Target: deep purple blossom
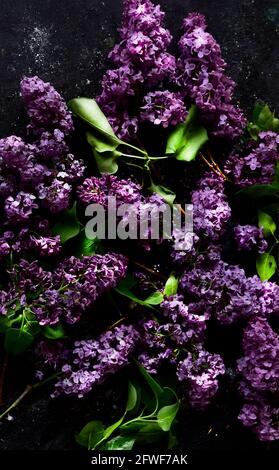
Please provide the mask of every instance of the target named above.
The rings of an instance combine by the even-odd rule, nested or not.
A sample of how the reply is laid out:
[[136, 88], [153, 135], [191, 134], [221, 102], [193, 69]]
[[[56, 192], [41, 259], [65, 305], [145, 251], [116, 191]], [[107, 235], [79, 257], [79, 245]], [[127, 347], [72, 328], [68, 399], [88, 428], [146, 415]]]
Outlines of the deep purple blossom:
[[224, 232], [226, 228], [226, 225], [231, 215], [231, 209], [227, 200], [227, 198], [224, 192], [224, 183], [221, 178], [217, 177], [216, 175], [206, 174], [200, 181], [196, 190], [192, 192], [192, 197], [194, 224], [194, 230], [197, 235], [201, 237], [204, 236], [212, 240], [218, 240]]
[[177, 62], [176, 77], [175, 81], [180, 87], [185, 96], [191, 98], [199, 108], [203, 120], [208, 123], [214, 135], [222, 137], [226, 137], [233, 138], [239, 136], [242, 132], [246, 122], [242, 113], [238, 107], [231, 105], [235, 83], [230, 78], [225, 75], [226, 64], [222, 58], [220, 47], [212, 36], [206, 30], [206, 24], [203, 16], [192, 12], [184, 21], [183, 26], [183, 35], [180, 40], [179, 45], [180, 56]]
[[71, 113], [67, 108], [66, 103], [57, 91], [53, 87], [50, 83], [45, 82], [35, 75], [34, 77], [25, 77], [21, 82], [21, 94], [30, 119], [30, 127], [36, 134], [40, 134], [51, 129], [58, 129], [68, 135], [73, 129], [73, 125]]
[[110, 375], [117, 372], [122, 368], [129, 363], [130, 356], [134, 349], [138, 336], [137, 331], [131, 326], [122, 325], [104, 333], [95, 340], [84, 340], [75, 342], [75, 346], [72, 352], [71, 361], [67, 362], [62, 368], [62, 376], [55, 385], [55, 389], [54, 396], [64, 394], [82, 397], [86, 394], [91, 391], [94, 386], [100, 384]]
[[251, 250], [254, 248], [260, 253], [264, 253], [267, 249], [268, 245], [267, 241], [264, 239], [263, 230], [255, 226], [247, 225], [241, 226], [243, 225], [237, 225], [234, 229], [234, 234], [238, 249], [241, 250]]
[[179, 363], [177, 373], [179, 381], [183, 382], [185, 393], [192, 407], [201, 409], [207, 406], [218, 390], [218, 376], [225, 374], [225, 367], [221, 357], [216, 354], [211, 354], [203, 349], [199, 349], [193, 353], [188, 353], [186, 359]]
[[141, 121], [148, 121], [157, 126], [160, 125], [165, 128], [172, 125], [174, 126], [184, 121], [186, 117], [187, 113], [184, 103], [181, 99], [179, 94], [174, 93], [167, 91], [159, 91], [148, 93], [144, 98], [143, 103], [141, 110], [140, 117]]
[[279, 154], [278, 150], [279, 138], [278, 134], [273, 132], [261, 132], [259, 135], [259, 141], [257, 142], [253, 141], [249, 143], [247, 155], [240, 155], [234, 152], [230, 155], [225, 165], [225, 172], [238, 186], [243, 187], [254, 184], [266, 184], [270, 183], [274, 180], [275, 172], [275, 166], [279, 159]]
[[21, 192], [19, 192], [16, 197], [9, 196], [5, 201], [5, 211], [8, 219], [11, 223], [15, 223], [26, 222], [30, 217], [34, 209], [38, 209], [38, 205], [35, 202], [36, 198], [33, 194]]

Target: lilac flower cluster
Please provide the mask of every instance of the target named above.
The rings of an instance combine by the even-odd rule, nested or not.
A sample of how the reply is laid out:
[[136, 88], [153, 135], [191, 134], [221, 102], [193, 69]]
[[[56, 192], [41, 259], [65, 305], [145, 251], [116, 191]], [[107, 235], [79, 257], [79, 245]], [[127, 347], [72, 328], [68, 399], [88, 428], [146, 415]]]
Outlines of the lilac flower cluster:
[[[43, 208], [54, 215], [68, 208], [73, 184], [77, 183], [83, 175], [85, 167], [82, 161], [76, 159], [69, 151], [65, 138], [73, 129], [72, 119], [64, 101], [49, 83], [45, 83], [37, 77], [25, 78], [21, 81], [21, 91], [31, 122], [30, 127], [34, 131], [36, 140], [31, 143], [25, 143], [20, 137], [12, 136], [0, 139], [0, 207], [4, 210], [5, 217], [6, 231], [14, 232], [9, 251], [23, 252], [29, 249], [34, 249], [42, 255], [50, 255], [57, 254], [60, 249], [60, 243], [57, 237], [51, 237], [49, 226], [40, 216], [40, 209]], [[8, 247], [4, 245], [5, 249], [8, 255]], [[1, 251], [3, 256], [4, 247]]]
[[239, 417], [245, 426], [251, 427], [258, 435], [261, 440], [268, 441], [279, 439], [279, 403], [278, 399], [279, 385], [279, 336], [273, 331], [266, 318], [262, 317], [256, 317], [249, 322], [244, 332], [243, 339], [243, 343], [244, 357], [238, 360], [238, 370], [242, 376], [242, 381], [240, 385], [240, 390], [244, 398], [245, 403], [240, 413]]
[[217, 258], [215, 261], [211, 261], [208, 256], [201, 255], [196, 259], [194, 269], [186, 270], [181, 280], [181, 287], [187, 296], [193, 297], [196, 302], [203, 301], [220, 323], [228, 325], [240, 319], [249, 319], [258, 315], [269, 316], [274, 313], [278, 313], [279, 297], [279, 286], [271, 282], [262, 282], [258, 276], [247, 277], [243, 269], [238, 266], [230, 265]]
[[248, 155], [244, 156], [237, 153], [232, 153], [225, 164], [225, 172], [238, 186], [243, 187], [254, 184], [267, 184], [273, 182], [275, 175], [275, 166], [279, 159], [279, 154], [278, 150], [279, 138], [278, 134], [270, 131], [269, 132], [260, 132], [258, 142], [254, 141], [250, 142]]
[[71, 114], [67, 108], [66, 104], [59, 94], [50, 83], [46, 83], [38, 77], [36, 76], [29, 78], [24, 78], [21, 82], [21, 95], [25, 104], [30, 121], [29, 128], [38, 134], [54, 129], [58, 129], [67, 135], [73, 130], [73, 124]]
[[235, 86], [234, 81], [225, 75], [226, 64], [222, 58], [220, 47], [212, 36], [206, 30], [205, 18], [201, 14], [192, 13], [185, 18], [183, 25], [184, 34], [180, 40], [179, 44], [180, 56], [177, 62], [176, 75], [175, 81], [180, 86], [184, 96], [192, 99], [201, 111], [202, 117], [210, 126], [214, 135], [221, 137], [225, 137], [234, 138], [239, 136], [243, 131], [246, 121], [240, 109], [232, 104], [233, 93]]
[[199, 344], [203, 341], [206, 328], [206, 323], [209, 318], [209, 315], [196, 309], [194, 305], [185, 305], [182, 296], [174, 296], [165, 299], [161, 305], [162, 311], [162, 321], [152, 320], [143, 320], [139, 326], [140, 337], [141, 339], [139, 348], [141, 352], [139, 353], [138, 360], [150, 373], [155, 374], [158, 372], [160, 366], [165, 363], [177, 364], [177, 358], [178, 352], [191, 347], [195, 347], [197, 343]]
[[237, 225], [234, 229], [234, 233], [237, 246], [240, 251], [245, 250], [249, 251], [255, 248], [260, 254], [263, 253], [267, 250], [268, 244], [264, 237], [263, 230], [255, 226], [247, 225], [241, 226], [243, 225]]
[[221, 375], [225, 374], [225, 367], [221, 357], [216, 354], [211, 354], [201, 349], [194, 352], [194, 354], [188, 353], [187, 357], [182, 361], [180, 363], [177, 371], [178, 379], [183, 382], [185, 393], [191, 405], [196, 408], [203, 408], [208, 405], [218, 390], [218, 382], [217, 377]]
[[208, 173], [201, 179], [196, 190], [192, 194], [192, 202], [194, 209], [194, 230], [197, 235], [201, 237], [203, 236], [215, 241], [219, 239], [224, 232], [227, 223], [231, 215], [231, 209], [227, 200], [227, 198], [224, 192], [224, 181], [216, 175]]
[[108, 198], [111, 197], [116, 198], [117, 205], [126, 204], [134, 204], [141, 201], [140, 186], [129, 179], [125, 180], [118, 179], [116, 176], [106, 175], [101, 177], [93, 177], [85, 179], [81, 186], [77, 187], [77, 193], [80, 200], [84, 204], [99, 204], [107, 208], [108, 204]]
[[[13, 298], [20, 299], [21, 306], [30, 308], [41, 326], [54, 325], [62, 321], [72, 325], [81, 319], [82, 313], [88, 310], [102, 293], [116, 286], [125, 275], [127, 267], [127, 259], [122, 255], [108, 253], [102, 256], [96, 255], [80, 259], [73, 257], [64, 259], [52, 272], [43, 270], [36, 261], [30, 263], [25, 260], [21, 260], [18, 266], [13, 269], [10, 273], [11, 280], [1, 306], [1, 310], [4, 314], [6, 307]], [[45, 249], [44, 245], [40, 247], [41, 251]], [[54, 245], [53, 250], [57, 249]]]
[[143, 104], [140, 111], [140, 117], [141, 121], [149, 121], [157, 126], [160, 125], [165, 128], [173, 125], [174, 126], [184, 121], [187, 114], [185, 106], [179, 94], [167, 91], [159, 91], [155, 92], [150, 92], [144, 97]]
[[[119, 138], [129, 140], [133, 139], [137, 135], [139, 116], [134, 114], [132, 98], [138, 93], [143, 94], [163, 80], [173, 75], [175, 68], [175, 58], [166, 51], [171, 41], [171, 36], [168, 30], [162, 27], [164, 15], [159, 6], [155, 6], [150, 0], [125, 0], [122, 25], [120, 32], [121, 42], [114, 47], [110, 54], [110, 58], [118, 68], [114, 70], [109, 70], [105, 75], [102, 82], [102, 91], [97, 100]], [[182, 103], [174, 96], [171, 120], [175, 122], [181, 119], [185, 112]], [[149, 120], [153, 118], [151, 108], [151, 101], [149, 100], [144, 104], [149, 105], [148, 116]], [[147, 114], [143, 111], [143, 118], [146, 119]], [[172, 100], [172, 95], [168, 95], [168, 100]], [[154, 105], [156, 110], [156, 101]]]
[[134, 327], [122, 325], [104, 333], [94, 340], [84, 340], [75, 342], [75, 346], [68, 361], [61, 367], [62, 376], [55, 385], [55, 391], [53, 396], [57, 396], [61, 394], [74, 395], [81, 397], [91, 391], [94, 385], [102, 383], [109, 375], [113, 374], [129, 363], [129, 360], [138, 339], [138, 334]]

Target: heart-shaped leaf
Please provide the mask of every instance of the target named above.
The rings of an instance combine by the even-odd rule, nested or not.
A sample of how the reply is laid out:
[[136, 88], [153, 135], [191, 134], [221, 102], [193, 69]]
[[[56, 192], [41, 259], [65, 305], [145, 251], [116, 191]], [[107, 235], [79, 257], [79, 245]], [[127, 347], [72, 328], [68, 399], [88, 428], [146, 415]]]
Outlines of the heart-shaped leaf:
[[166, 150], [166, 154], [174, 154], [176, 159], [180, 161], [192, 161], [196, 156], [202, 147], [208, 140], [208, 136], [207, 132], [205, 128], [199, 124], [198, 119], [198, 111], [196, 106], [192, 106], [186, 119], [185, 123], [180, 124], [177, 126], [175, 128], [168, 138]]
[[138, 396], [136, 387], [130, 382], [129, 381], [128, 390], [128, 395], [126, 407], [126, 412], [128, 412], [132, 411], [136, 407], [138, 399]]
[[270, 236], [272, 233], [273, 235], [276, 230], [276, 225], [274, 221], [270, 215], [260, 210], [259, 209], [258, 216], [258, 223], [259, 227], [263, 229], [263, 232], [266, 237]]
[[173, 204], [176, 198], [176, 194], [167, 188], [161, 185], [156, 185], [152, 182], [149, 188], [148, 188], [150, 192], [155, 193], [162, 197], [162, 198], [168, 205], [173, 206]]
[[69, 108], [74, 114], [85, 122], [104, 137], [107, 139], [107, 142], [111, 142], [112, 145], [118, 146], [121, 142], [115, 135], [113, 130], [106, 117], [94, 99], [81, 97], [70, 100], [69, 105], [68, 103]]
[[257, 272], [259, 276], [262, 281], [266, 281], [270, 279], [274, 274], [276, 272], [277, 264], [275, 258], [271, 255], [267, 253], [266, 253], [259, 255], [256, 261], [256, 264]]
[[176, 294], [178, 289], [178, 285], [179, 283], [178, 278], [175, 277], [174, 273], [172, 273], [169, 277], [166, 283], [164, 291], [164, 295], [167, 296], [172, 296]]
[[86, 447], [89, 450], [93, 450], [99, 441], [101, 441], [103, 437], [104, 433], [104, 427], [102, 422], [95, 420], [97, 421], [92, 421], [86, 424], [79, 434], [76, 435], [76, 442], [82, 446]]
[[164, 407], [160, 409], [157, 415], [157, 419], [159, 425], [163, 431], [169, 431], [176, 416], [178, 412], [179, 408], [179, 404], [177, 401], [175, 404], [169, 405]]

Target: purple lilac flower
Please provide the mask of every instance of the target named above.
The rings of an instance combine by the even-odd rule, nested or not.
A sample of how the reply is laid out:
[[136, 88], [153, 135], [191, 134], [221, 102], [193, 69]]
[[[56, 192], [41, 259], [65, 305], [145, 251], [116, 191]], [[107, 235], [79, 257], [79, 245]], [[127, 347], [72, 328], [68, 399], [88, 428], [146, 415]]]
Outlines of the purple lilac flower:
[[104, 333], [97, 340], [89, 340], [77, 341], [72, 352], [72, 360], [66, 363], [62, 368], [63, 377], [59, 379], [55, 386], [54, 396], [64, 394], [82, 397], [86, 394], [91, 391], [94, 386], [100, 384], [110, 375], [115, 373], [128, 364], [132, 352], [138, 339], [138, 332], [131, 326], [122, 325]]
[[266, 240], [264, 239], [263, 230], [255, 226], [247, 225], [242, 226], [238, 224], [234, 229], [234, 234], [238, 249], [242, 251], [243, 250], [251, 250], [255, 247], [259, 253], [263, 253], [267, 250], [268, 244]]
[[157, 374], [160, 366], [164, 363], [173, 364], [177, 364], [177, 353], [192, 345], [203, 341], [206, 328], [206, 322], [209, 318], [209, 314], [200, 311], [192, 305], [186, 306], [181, 296], [174, 296], [165, 299], [161, 304], [162, 310], [162, 319], [158, 321], [148, 319], [140, 322], [139, 327], [140, 339], [138, 361], [152, 374]]
[[13, 232], [9, 231], [5, 232], [4, 232], [2, 236], [0, 238], [0, 259], [6, 256], [10, 253], [12, 240], [14, 236]]
[[72, 187], [68, 183], [64, 181], [64, 177], [68, 175], [61, 172], [57, 176], [52, 182], [50, 186], [45, 185], [47, 184], [42, 184], [38, 186], [38, 197], [43, 201], [43, 205], [52, 213], [58, 213], [68, 208], [69, 204], [69, 200]]
[[54, 256], [58, 254], [61, 250], [62, 248], [61, 243], [60, 236], [50, 237], [40, 237], [32, 235], [30, 238], [30, 244], [33, 249], [37, 252], [38, 252], [40, 256]]
[[148, 121], [157, 126], [161, 125], [162, 127], [166, 128], [170, 126], [174, 126], [184, 121], [186, 117], [187, 113], [185, 106], [179, 94], [166, 91], [158, 91], [149, 93], [144, 97], [143, 103], [141, 110], [140, 117], [141, 121]]
[[38, 209], [38, 205], [35, 202], [36, 198], [33, 194], [21, 192], [19, 192], [16, 197], [8, 196], [5, 202], [5, 210], [7, 217], [11, 223], [15, 223], [26, 222], [30, 217], [34, 209]]
[[118, 179], [116, 176], [106, 176], [99, 177], [93, 177], [85, 179], [82, 185], [78, 187], [77, 192], [80, 200], [85, 204], [91, 204], [93, 203], [102, 205], [107, 207], [108, 197], [115, 197], [117, 201], [117, 204], [133, 204], [139, 201], [141, 197], [140, 192], [140, 186], [129, 179], [125, 180]]
[[231, 105], [235, 83], [230, 78], [225, 75], [226, 64], [222, 58], [220, 47], [212, 36], [206, 30], [206, 24], [203, 16], [195, 13], [190, 13], [183, 23], [183, 28], [184, 34], [180, 40], [179, 44], [180, 56], [177, 62], [176, 77], [175, 81], [180, 87], [185, 96], [194, 100], [201, 113], [202, 119], [210, 124], [213, 134], [217, 136], [233, 138], [238, 136], [243, 132], [246, 122], [242, 113], [239, 108]]
[[56, 129], [52, 132], [43, 132], [40, 137], [37, 143], [37, 154], [40, 159], [47, 160], [56, 158], [56, 159], [60, 158], [68, 152], [69, 148], [65, 141], [65, 136], [63, 132], [58, 129]]
[[196, 260], [195, 267], [186, 271], [181, 280], [181, 287], [187, 294], [192, 296], [197, 302], [201, 301], [205, 302], [216, 318], [223, 324], [230, 324], [239, 319], [251, 318], [258, 315], [269, 316], [274, 313], [279, 313], [279, 286], [271, 282], [262, 282], [257, 276], [247, 277], [243, 269], [238, 266], [232, 266], [220, 260], [216, 260], [212, 262], [206, 257], [202, 256]]
[[169, 31], [162, 27], [164, 15], [159, 6], [154, 6], [150, 0], [126, 0], [124, 4], [123, 21], [120, 30], [121, 42], [114, 47], [109, 56], [118, 68], [107, 72], [102, 80], [102, 91], [97, 100], [119, 138], [126, 140], [131, 140], [135, 138], [138, 130], [138, 119], [137, 114], [139, 110], [134, 111], [138, 106], [133, 98], [138, 92], [143, 93], [163, 80], [173, 75], [175, 68], [175, 58], [166, 52], [172, 38]]
[[195, 353], [188, 353], [186, 359], [179, 363], [177, 373], [179, 381], [183, 382], [186, 395], [189, 402], [192, 407], [202, 409], [208, 405], [218, 390], [218, 383], [217, 376], [225, 374], [225, 367], [221, 357], [216, 354], [212, 354], [199, 348]]
[[70, 324], [76, 323], [80, 318], [83, 312], [89, 309], [100, 295], [104, 292], [116, 286], [125, 275], [127, 267], [127, 261], [124, 256], [115, 254], [107, 254], [103, 256], [98, 255], [87, 257], [80, 259], [72, 257], [63, 261], [52, 274], [52, 282], [48, 287], [33, 303], [32, 309], [36, 315], [41, 325], [52, 325], [57, 323], [62, 320]]
[[269, 442], [270, 441], [274, 441], [279, 439], [279, 428], [278, 421], [279, 409], [279, 405], [274, 406], [264, 397], [260, 394], [257, 395], [253, 394], [250, 402], [244, 404], [238, 417], [242, 421], [243, 425], [252, 428], [257, 435], [260, 440]]
[[53, 87], [50, 83], [46, 83], [35, 75], [34, 77], [25, 77], [21, 82], [21, 94], [30, 119], [30, 127], [36, 134], [40, 134], [51, 129], [58, 129], [66, 135], [73, 131], [73, 125], [71, 113], [67, 108], [66, 103], [57, 91]]
[[271, 328], [266, 318], [256, 317], [250, 321], [244, 332], [243, 339], [243, 343], [244, 357], [238, 361], [238, 370], [254, 389], [261, 391], [278, 392], [279, 390], [279, 337]]
[[221, 178], [219, 178], [215, 175], [207, 174], [199, 181], [198, 188], [192, 194], [192, 201], [194, 212], [193, 214], [194, 218], [194, 231], [199, 237], [204, 236], [212, 240], [218, 240], [225, 230], [228, 221], [231, 215], [231, 209], [227, 201], [227, 199], [224, 193], [224, 183]]
[[271, 132], [261, 132], [259, 135], [259, 142], [252, 141], [249, 145], [249, 154], [242, 156], [232, 152], [225, 165], [225, 173], [229, 175], [239, 187], [243, 187], [254, 184], [266, 184], [270, 183], [274, 180], [275, 172], [275, 165], [279, 158], [278, 146], [279, 142], [279, 137], [277, 133]]

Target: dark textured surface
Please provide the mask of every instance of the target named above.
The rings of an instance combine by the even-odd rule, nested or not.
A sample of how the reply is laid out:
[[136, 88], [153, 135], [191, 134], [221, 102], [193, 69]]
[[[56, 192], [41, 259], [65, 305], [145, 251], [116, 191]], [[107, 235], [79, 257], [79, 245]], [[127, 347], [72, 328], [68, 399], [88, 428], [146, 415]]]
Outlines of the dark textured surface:
[[[0, 78], [0, 137], [13, 133], [24, 134], [25, 118], [18, 92], [21, 76], [37, 74], [50, 81], [68, 98], [78, 95], [94, 96], [98, 89], [100, 79], [107, 67], [107, 53], [116, 39], [121, 10], [121, 0], [0, 0], [0, 55], [1, 59]], [[277, 57], [279, 50], [279, 1], [263, 0], [160, 0], [160, 4], [167, 12], [167, 21], [176, 38], [179, 34], [178, 26], [184, 15], [191, 11], [198, 11], [206, 15], [210, 30], [222, 46], [224, 56], [229, 64], [229, 74], [238, 82], [237, 97], [242, 105], [249, 113], [255, 100], [261, 98], [279, 112], [279, 64]], [[19, 448], [69, 449], [74, 447], [74, 433], [88, 420], [106, 410], [110, 420], [112, 402], [117, 411], [117, 399], [112, 390], [118, 389], [119, 380], [107, 388], [106, 395], [103, 389], [84, 401], [68, 400], [49, 401], [49, 390], [37, 392], [28, 398], [13, 414], [15, 421], [0, 423], [0, 449]], [[226, 394], [227, 398], [221, 408], [214, 407], [202, 416], [196, 415], [185, 417], [180, 426], [180, 446], [186, 448], [201, 448], [230, 449], [259, 446], [248, 431], [244, 430], [236, 420], [238, 404]], [[7, 383], [8, 401], [14, 397], [30, 379], [27, 368], [22, 363], [16, 363], [11, 367]], [[18, 387], [11, 387], [14, 381]]]
[[[107, 66], [107, 53], [116, 38], [121, 11], [121, 0], [1, 0], [0, 27], [0, 53], [1, 61], [0, 84], [1, 88], [0, 99], [0, 135], [22, 131], [22, 106], [18, 97], [18, 82], [24, 74], [38, 74], [44, 79], [49, 80], [69, 98], [78, 94], [94, 95], [98, 89], [100, 79]], [[238, 83], [237, 95], [242, 105], [249, 111], [256, 98], [261, 98], [279, 110], [279, 63], [277, 59], [279, 51], [279, 1], [263, 0], [161, 0], [160, 3], [167, 12], [167, 21], [176, 37], [180, 34], [178, 28], [184, 15], [188, 12], [196, 10], [206, 15], [210, 30], [221, 44], [224, 56], [229, 64], [229, 72]]]

